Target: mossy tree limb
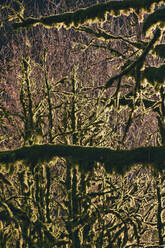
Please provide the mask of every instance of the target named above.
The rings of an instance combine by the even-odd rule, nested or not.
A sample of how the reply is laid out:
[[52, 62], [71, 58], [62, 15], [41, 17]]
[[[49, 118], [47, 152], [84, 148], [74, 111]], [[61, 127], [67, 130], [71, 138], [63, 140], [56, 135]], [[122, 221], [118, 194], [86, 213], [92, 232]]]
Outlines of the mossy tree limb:
[[141, 56], [138, 57], [137, 60], [128, 65], [123, 71], [115, 76], [109, 79], [106, 83], [106, 88], [107, 88], [111, 87], [115, 80], [117, 80], [125, 75], [126, 75], [131, 71], [138, 65], [140, 64], [142, 68], [142, 66], [143, 64], [147, 55], [153, 47], [153, 46], [159, 39], [161, 35], [161, 32], [159, 28], [158, 28], [155, 33], [152, 39], [146, 47], [141, 55]]
[[159, 24], [161, 25], [159, 26], [164, 28], [165, 24], [165, 7], [160, 9], [159, 9], [149, 15], [146, 19], [143, 24], [143, 31], [144, 35], [147, 31], [150, 31], [150, 28], [153, 28], [155, 24]]
[[31, 18], [33, 17], [22, 19], [24, 18], [20, 18], [20, 22], [16, 22], [12, 24], [14, 29], [23, 28], [27, 28], [31, 26], [34, 26], [38, 24], [41, 24], [47, 27], [58, 27], [62, 25], [66, 27], [70, 27], [73, 26], [77, 27], [79, 25], [90, 22], [104, 21], [106, 18], [106, 14], [109, 13], [115, 15], [120, 15], [122, 11], [128, 12], [132, 12], [133, 9], [138, 13], [140, 9], [145, 9], [146, 11], [150, 11], [151, 6], [154, 4], [158, 4], [163, 1], [157, 0], [138, 0], [134, 1], [130, 0], [125, 0], [127, 1], [110, 1], [105, 3], [101, 3], [85, 8], [79, 9], [73, 12], [69, 12], [61, 14], [49, 16], [43, 16], [40, 18]]
[[[80, 170], [87, 172], [92, 170], [94, 166], [88, 166], [90, 161], [97, 161], [103, 163], [107, 172], [115, 171], [121, 174], [126, 172], [126, 171], [130, 170], [131, 166], [135, 164], [143, 164], [145, 165], [152, 164], [155, 170], [162, 171], [165, 167], [165, 146], [157, 147], [143, 147], [132, 150], [127, 150], [115, 151], [108, 148], [90, 147], [77, 146], [63, 145], [33, 145], [35, 146], [23, 147], [17, 150], [9, 151], [0, 151], [0, 164], [7, 164], [14, 163], [21, 160], [25, 161], [29, 165], [34, 165], [39, 162], [49, 161], [58, 156], [58, 157], [71, 158], [75, 164], [79, 165]], [[84, 163], [80, 162], [84, 161]]]
[[[110, 40], [119, 40], [124, 42], [138, 49], [144, 49], [147, 43], [145, 42], [134, 42], [129, 39], [127, 39], [122, 36], [117, 35], [117, 36], [98, 28], [97, 27], [97, 31], [94, 30], [90, 28], [85, 26], [82, 26], [76, 29], [77, 30], [83, 32], [85, 32], [99, 39]], [[122, 55], [123, 58], [125, 58], [125, 56], [121, 54], [119, 54], [119, 51], [117, 55]]]

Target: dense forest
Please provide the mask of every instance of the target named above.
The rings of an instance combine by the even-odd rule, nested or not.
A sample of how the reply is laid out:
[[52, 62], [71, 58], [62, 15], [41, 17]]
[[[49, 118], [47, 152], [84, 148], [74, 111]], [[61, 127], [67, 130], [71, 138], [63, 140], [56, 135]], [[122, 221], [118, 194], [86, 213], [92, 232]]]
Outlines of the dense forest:
[[0, 248], [101, 248], [161, 248], [165, 247], [165, 132], [165, 8], [164, 1], [156, 0], [124, 0], [120, 1], [96, 0], [45, 0], [3, 0], [0, 4], [0, 166]]

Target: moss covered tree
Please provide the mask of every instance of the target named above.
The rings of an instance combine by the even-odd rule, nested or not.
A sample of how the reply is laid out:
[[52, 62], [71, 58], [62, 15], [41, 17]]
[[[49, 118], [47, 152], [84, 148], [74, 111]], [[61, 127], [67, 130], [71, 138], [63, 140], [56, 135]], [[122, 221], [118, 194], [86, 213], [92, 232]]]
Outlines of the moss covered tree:
[[[20, 113], [13, 113], [1, 105], [1, 116], [3, 121], [9, 120], [10, 125], [17, 126], [13, 120], [17, 119], [19, 127], [18, 134], [21, 146], [17, 149], [0, 152], [1, 173], [0, 178], [3, 185], [8, 185], [5, 190], [2, 186], [1, 196], [1, 246], [34, 247], [124, 247], [145, 245], [141, 237], [147, 230], [146, 226], [152, 227], [154, 217], [149, 215], [151, 208], [143, 205], [136, 199], [141, 196], [141, 203], [143, 197], [137, 185], [138, 180], [133, 177], [143, 174], [135, 169], [126, 178], [125, 174], [135, 165], [142, 164], [144, 172], [149, 166], [153, 165], [155, 176], [156, 197], [158, 203], [157, 212], [157, 227], [158, 239], [156, 245], [161, 247], [164, 243], [162, 214], [163, 214], [162, 200], [164, 195], [161, 191], [164, 179], [156, 175], [157, 171], [162, 173], [164, 169], [164, 45], [164, 10], [163, 1], [112, 1], [98, 4], [86, 8], [51, 16], [41, 16], [40, 18], [24, 17], [24, 6], [18, 2], [18, 9], [3, 6], [9, 9], [13, 29], [28, 28], [41, 24], [45, 27], [59, 28], [64, 27], [88, 34], [96, 40], [80, 44], [80, 49], [96, 48], [96, 53], [101, 49], [108, 50], [111, 55], [110, 60], [116, 59], [118, 65], [113, 74], [103, 84], [98, 86], [93, 83], [89, 86], [77, 78], [75, 68], [68, 77], [63, 77], [61, 81], [50, 82], [45, 48], [41, 65], [33, 63], [25, 53], [22, 59], [22, 73], [20, 95], [20, 101], [21, 109]], [[138, 117], [144, 117], [148, 112], [152, 113], [158, 124], [156, 134], [151, 133], [148, 137], [149, 145], [144, 140], [144, 147], [129, 145], [133, 140], [131, 128], [136, 127]], [[127, 14], [131, 24], [128, 29], [126, 35], [110, 32], [105, 29], [87, 24], [108, 21], [123, 27]], [[39, 66], [42, 76], [42, 93], [38, 102], [36, 96], [37, 82], [32, 81], [32, 68]], [[15, 191], [15, 195], [9, 196], [13, 189], [12, 180], [8, 180], [6, 173], [10, 173], [19, 180]], [[147, 181], [141, 187], [150, 198], [150, 191], [154, 192], [154, 186]], [[108, 178], [107, 173], [113, 174], [115, 172], [122, 175], [114, 182], [116, 177]], [[146, 211], [144, 215], [144, 222], [141, 218], [141, 211]], [[123, 185], [120, 181], [129, 185], [123, 191]], [[154, 144], [149, 140], [151, 136], [156, 140]], [[51, 173], [56, 175], [58, 181], [51, 177]], [[93, 191], [92, 183], [97, 186], [97, 190]], [[61, 179], [57, 174], [62, 170]], [[85, 76], [84, 70], [79, 73]], [[153, 28], [153, 33], [147, 32]], [[123, 118], [118, 118], [119, 112]], [[144, 21], [141, 25], [138, 20]], [[117, 120], [122, 121], [119, 125]], [[118, 49], [121, 44], [122, 49]]]

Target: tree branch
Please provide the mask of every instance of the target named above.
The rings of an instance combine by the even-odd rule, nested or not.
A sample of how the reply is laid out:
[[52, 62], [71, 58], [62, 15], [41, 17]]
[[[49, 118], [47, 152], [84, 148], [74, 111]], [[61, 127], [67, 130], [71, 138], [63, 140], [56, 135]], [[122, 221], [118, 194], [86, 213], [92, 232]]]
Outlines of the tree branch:
[[66, 27], [76, 26], [74, 27], [76, 27], [82, 24], [91, 22], [104, 21], [106, 18], [107, 13], [109, 13], [113, 15], [120, 15], [122, 11], [128, 12], [132, 12], [132, 8], [133, 9], [137, 12], [141, 9], [146, 9], [144, 10], [149, 11], [152, 4], [161, 2], [161, 0], [138, 0], [134, 1], [130, 0], [127, 0], [123, 1], [110, 1], [106, 3], [102, 3], [91, 6], [86, 8], [82, 8], [77, 10], [73, 12], [69, 12], [61, 14], [49, 16], [43, 16], [40, 18], [31, 18], [33, 17], [22, 19], [21, 17], [20, 22], [16, 22], [12, 24], [14, 29], [23, 28], [27, 28], [34, 25], [41, 24], [47, 27], [59, 27], [62, 25]]
[[127, 150], [115, 151], [111, 149], [107, 148], [91, 147], [75, 146], [65, 145], [33, 145], [35, 146], [23, 147], [17, 150], [7, 151], [0, 151], [0, 164], [12, 164], [18, 161], [23, 161], [29, 166], [35, 166], [39, 162], [47, 162], [52, 160], [56, 157], [61, 157], [68, 158], [72, 159], [74, 165], [78, 165], [81, 171], [87, 172], [93, 170], [94, 165], [93, 161], [102, 162], [107, 172], [111, 172], [114, 171], [120, 174], [122, 174], [131, 169], [132, 166], [136, 164], [152, 165], [155, 170], [162, 171], [165, 167], [165, 146], [157, 147], [143, 147], [132, 150]]
[[128, 65], [123, 71], [115, 76], [109, 79], [106, 83], [105, 87], [107, 88], [111, 87], [114, 81], [122, 77], [127, 74], [133, 69], [140, 63], [142, 64], [141, 66], [141, 68], [143, 64], [146, 57], [149, 52], [153, 47], [153, 46], [160, 37], [161, 36], [161, 32], [159, 28], [158, 28], [155, 33], [153, 38], [146, 47], [141, 55], [142, 56], [139, 56], [137, 60]]

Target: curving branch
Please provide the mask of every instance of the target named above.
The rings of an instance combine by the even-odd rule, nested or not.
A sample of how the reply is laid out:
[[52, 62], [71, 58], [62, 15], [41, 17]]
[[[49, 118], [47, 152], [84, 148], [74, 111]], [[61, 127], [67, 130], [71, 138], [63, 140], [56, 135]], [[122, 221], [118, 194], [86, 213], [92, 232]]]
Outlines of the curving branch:
[[[162, 26], [164, 29], [165, 21], [165, 7], [160, 9], [159, 9], [154, 12], [147, 17], [143, 24], [143, 33], [146, 34], [146, 32], [150, 30], [151, 26], [153, 29], [153, 25], [158, 24], [158, 23], [163, 24]], [[161, 25], [159, 26], [161, 27]]]
[[61, 25], [70, 28], [68, 27], [74, 26], [76, 27], [85, 23], [101, 21], [105, 21], [107, 13], [109, 13], [113, 15], [119, 15], [123, 12], [127, 12], [125, 13], [132, 12], [132, 10], [134, 10], [138, 13], [140, 9], [145, 9], [146, 11], [150, 11], [150, 7], [154, 4], [157, 4], [161, 2], [161, 0], [138, 0], [134, 1], [130, 0], [127, 0], [123, 1], [110, 1], [106, 3], [102, 3], [91, 6], [86, 8], [82, 8], [77, 10], [73, 12], [69, 12], [61, 14], [49, 16], [43, 16], [40, 18], [31, 18], [33, 17], [22, 19], [24, 18], [20, 18], [20, 22], [16, 22], [12, 24], [14, 29], [23, 28], [27, 28], [34, 25], [41, 24], [47, 27], [60, 27]]

